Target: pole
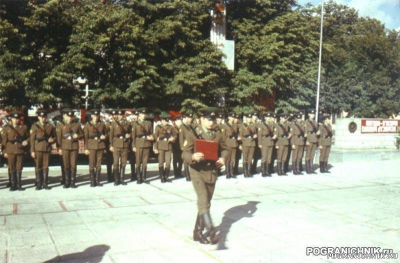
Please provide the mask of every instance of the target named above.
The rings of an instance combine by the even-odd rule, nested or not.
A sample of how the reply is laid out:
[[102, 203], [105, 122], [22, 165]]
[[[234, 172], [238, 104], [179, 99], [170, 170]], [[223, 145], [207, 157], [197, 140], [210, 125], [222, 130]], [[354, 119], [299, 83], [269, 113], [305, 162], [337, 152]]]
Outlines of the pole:
[[324, 0], [321, 0], [321, 13], [320, 32], [320, 36], [319, 55], [318, 73], [317, 88], [316, 107], [316, 112], [315, 117], [317, 122], [318, 122], [319, 108], [319, 102], [320, 90], [321, 72], [321, 67], [322, 53], [322, 49], [323, 31], [323, 16], [324, 4]]

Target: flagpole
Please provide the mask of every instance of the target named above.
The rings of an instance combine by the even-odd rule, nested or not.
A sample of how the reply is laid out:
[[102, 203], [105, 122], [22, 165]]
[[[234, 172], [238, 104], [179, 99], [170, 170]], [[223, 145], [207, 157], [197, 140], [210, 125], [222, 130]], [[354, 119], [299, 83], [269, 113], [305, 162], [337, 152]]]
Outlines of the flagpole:
[[319, 55], [318, 74], [317, 87], [316, 108], [316, 112], [315, 117], [317, 122], [318, 122], [319, 108], [319, 101], [320, 91], [321, 73], [321, 67], [322, 53], [322, 49], [323, 31], [323, 16], [324, 4], [324, 0], [321, 0], [321, 13], [320, 32]]

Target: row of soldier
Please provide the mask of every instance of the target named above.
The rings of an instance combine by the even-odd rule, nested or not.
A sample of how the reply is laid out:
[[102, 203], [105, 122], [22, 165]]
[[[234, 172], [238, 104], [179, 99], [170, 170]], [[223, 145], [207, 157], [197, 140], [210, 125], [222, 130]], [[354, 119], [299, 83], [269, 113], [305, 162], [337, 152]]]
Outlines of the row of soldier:
[[[192, 113], [176, 117], [171, 124], [171, 115], [163, 112], [159, 117], [162, 121], [153, 129], [153, 124], [147, 120], [147, 109], [143, 108], [133, 111], [131, 121], [127, 120], [123, 110], [111, 110], [112, 121], [100, 121], [100, 110], [94, 109], [90, 111], [91, 119], [82, 127], [80, 122], [75, 121], [74, 111], [70, 109], [63, 109], [63, 119], [54, 125], [47, 120], [47, 110], [37, 110], [38, 121], [31, 126], [30, 133], [26, 126], [19, 123], [21, 115], [15, 111], [10, 114], [10, 123], [2, 129], [2, 147], [8, 162], [10, 190], [23, 190], [21, 178], [24, 154], [28, 151], [35, 160], [36, 190], [48, 189], [49, 163], [53, 143], [57, 148], [58, 153], [62, 158], [62, 183], [64, 188], [76, 188], [77, 167], [79, 140], [84, 139], [84, 150], [89, 160], [90, 183], [92, 187], [101, 186], [101, 170], [103, 155], [106, 154], [108, 182], [114, 182], [114, 185], [126, 185], [125, 170], [129, 158], [131, 165], [131, 182], [136, 180], [138, 184], [149, 183], [147, 176], [147, 165], [151, 149], [158, 155], [159, 174], [162, 183], [171, 182], [169, 177], [172, 161], [175, 178], [181, 178], [182, 165], [186, 180], [190, 181], [189, 164], [182, 161], [182, 152], [187, 136], [199, 137], [196, 131], [197, 123]], [[218, 116], [214, 130], [221, 133], [229, 152], [225, 167], [226, 179], [237, 178], [240, 155], [242, 155], [243, 173], [245, 178], [253, 177], [257, 168], [257, 161], [261, 156], [261, 173], [263, 177], [271, 176], [276, 158], [276, 170], [279, 176], [287, 174], [289, 157], [291, 152], [293, 174], [301, 175], [303, 155], [305, 151], [305, 164], [307, 174], [313, 173], [313, 160], [318, 146], [320, 150], [320, 173], [328, 172], [327, 165], [332, 137], [332, 128], [326, 115], [318, 116], [319, 124], [315, 120], [315, 110], [311, 109], [308, 113], [308, 119], [304, 121], [302, 113], [296, 114], [293, 122], [289, 121], [289, 114], [284, 113], [279, 115], [281, 121], [277, 122], [276, 114], [268, 111], [260, 117], [257, 112], [246, 114], [243, 122], [237, 113], [229, 112], [225, 121], [222, 113]]]

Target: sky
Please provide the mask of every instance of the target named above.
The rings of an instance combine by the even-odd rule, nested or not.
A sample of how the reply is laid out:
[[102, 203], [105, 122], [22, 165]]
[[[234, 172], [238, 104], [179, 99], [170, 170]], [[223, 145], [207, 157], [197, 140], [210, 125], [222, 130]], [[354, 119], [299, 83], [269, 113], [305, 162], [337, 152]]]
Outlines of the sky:
[[[400, 0], [333, 0], [340, 4], [344, 4], [358, 11], [359, 16], [366, 17], [374, 18], [381, 21], [385, 26], [386, 28], [400, 31]], [[296, 0], [299, 4], [304, 6], [305, 4], [310, 3], [317, 6], [321, 4], [322, 0]], [[328, 0], [324, 0], [324, 4], [328, 2]]]

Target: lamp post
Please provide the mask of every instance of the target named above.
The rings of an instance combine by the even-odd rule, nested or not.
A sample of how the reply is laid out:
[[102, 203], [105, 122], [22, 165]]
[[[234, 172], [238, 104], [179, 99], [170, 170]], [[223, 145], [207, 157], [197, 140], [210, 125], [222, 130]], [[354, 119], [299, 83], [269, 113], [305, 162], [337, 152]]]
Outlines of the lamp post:
[[78, 78], [74, 79], [73, 80], [73, 84], [76, 85], [85, 85], [85, 96], [83, 96], [81, 97], [85, 99], [85, 108], [87, 111], [88, 107], [89, 93], [89, 89], [88, 80], [79, 76]]
[[321, 72], [321, 68], [322, 50], [323, 30], [323, 16], [324, 4], [324, 0], [321, 0], [321, 14], [320, 31], [320, 35], [319, 54], [318, 73], [317, 88], [316, 107], [316, 112], [315, 117], [317, 122], [318, 122], [319, 108], [319, 98], [320, 90]]

